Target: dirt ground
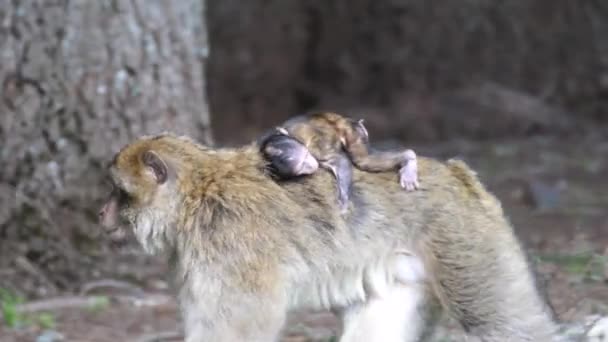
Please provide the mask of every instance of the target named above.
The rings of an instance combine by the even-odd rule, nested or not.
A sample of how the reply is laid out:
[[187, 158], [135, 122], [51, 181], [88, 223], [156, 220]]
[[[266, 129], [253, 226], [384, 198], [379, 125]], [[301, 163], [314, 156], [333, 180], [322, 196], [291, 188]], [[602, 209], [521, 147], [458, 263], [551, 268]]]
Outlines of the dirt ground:
[[[530, 252], [531, 260], [538, 271], [539, 284], [544, 288], [559, 320], [566, 322], [579, 320], [590, 314], [608, 315], [608, 209], [608, 183], [604, 178], [608, 171], [608, 137], [599, 134], [568, 140], [553, 138], [532, 138], [528, 140], [479, 142], [457, 141], [431, 146], [413, 145], [420, 155], [442, 158], [460, 157], [473, 166], [487, 185], [503, 202], [506, 211], [522, 241]], [[179, 330], [178, 313], [168, 291], [163, 275], [166, 269], [160, 262], [147, 266], [145, 279], [140, 279], [132, 286], [143, 289], [145, 298], [151, 294], [163, 294], [161, 304], [139, 306], [133, 301], [102, 301], [97, 305], [82, 306], [74, 309], [54, 309], [45, 318], [16, 329], [0, 323], [0, 342], [25, 341], [49, 342], [63, 340], [52, 337], [61, 336], [64, 341], [158, 341], [159, 333]], [[329, 313], [297, 313], [292, 316], [286, 329], [284, 341], [329, 341], [336, 332], [336, 322]], [[453, 325], [446, 329], [453, 340], [458, 340], [456, 329]], [[178, 339], [163, 339], [170, 342]]]

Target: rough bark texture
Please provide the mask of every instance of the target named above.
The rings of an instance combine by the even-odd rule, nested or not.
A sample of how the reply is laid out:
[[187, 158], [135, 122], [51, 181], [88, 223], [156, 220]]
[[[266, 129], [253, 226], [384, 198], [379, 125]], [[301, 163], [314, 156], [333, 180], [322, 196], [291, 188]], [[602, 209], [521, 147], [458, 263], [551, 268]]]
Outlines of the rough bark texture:
[[[0, 2], [0, 223], [0, 266], [17, 270], [12, 276], [26, 275], [35, 282], [22, 284], [18, 292], [37, 290], [39, 295], [70, 287], [83, 271], [96, 272], [93, 268], [83, 268], [98, 251], [99, 245], [92, 239], [99, 235], [94, 224], [100, 199], [105, 194], [100, 171], [120, 146], [139, 135], [169, 130], [190, 135], [206, 142], [211, 142], [205, 87], [204, 66], [208, 52], [203, 0], [181, 1], [143, 0], [121, 1], [49, 0], [29, 1], [6, 1]], [[0, 277], [0, 287], [11, 283], [11, 276]]]

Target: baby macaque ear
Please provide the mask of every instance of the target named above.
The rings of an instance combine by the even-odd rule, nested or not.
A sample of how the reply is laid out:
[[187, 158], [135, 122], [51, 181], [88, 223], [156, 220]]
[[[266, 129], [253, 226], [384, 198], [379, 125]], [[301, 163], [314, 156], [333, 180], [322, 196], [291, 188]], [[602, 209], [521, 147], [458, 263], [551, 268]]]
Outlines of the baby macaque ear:
[[370, 138], [367, 130], [365, 127], [364, 123], [364, 119], [358, 119], [356, 123], [356, 130], [366, 139]]
[[275, 128], [277, 129], [276, 130], [280, 133], [284, 135], [289, 136], [289, 134], [287, 130], [284, 128], [279, 126]]
[[165, 183], [168, 177], [168, 168], [166, 163], [162, 160], [158, 154], [152, 151], [145, 151], [142, 156], [142, 160], [143, 164], [151, 170], [158, 184], [162, 184]]

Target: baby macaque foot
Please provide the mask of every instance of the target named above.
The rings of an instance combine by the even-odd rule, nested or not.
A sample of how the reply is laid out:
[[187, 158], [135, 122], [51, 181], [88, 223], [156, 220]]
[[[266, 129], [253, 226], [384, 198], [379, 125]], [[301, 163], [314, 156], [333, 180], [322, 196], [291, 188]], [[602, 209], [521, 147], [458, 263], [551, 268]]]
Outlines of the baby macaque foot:
[[419, 188], [417, 173], [417, 161], [415, 152], [409, 149], [404, 152], [405, 157], [405, 161], [403, 165], [399, 171], [400, 179], [400, 183], [401, 187], [408, 191], [413, 191]]

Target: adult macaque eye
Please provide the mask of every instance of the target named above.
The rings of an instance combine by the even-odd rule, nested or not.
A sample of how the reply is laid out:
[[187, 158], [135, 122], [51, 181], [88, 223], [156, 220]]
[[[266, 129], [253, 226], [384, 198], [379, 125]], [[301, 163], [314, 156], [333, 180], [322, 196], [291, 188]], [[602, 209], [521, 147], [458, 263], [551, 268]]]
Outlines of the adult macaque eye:
[[128, 204], [131, 198], [130, 194], [125, 191], [124, 189], [120, 188], [116, 188], [116, 191], [118, 202], [121, 206], [122, 205]]
[[110, 176], [106, 177], [104, 177], [102, 181], [104, 187], [108, 188], [113, 191], [114, 189], [114, 183]]
[[104, 190], [107, 197], [111, 197], [115, 195], [116, 189], [115, 183], [113, 182], [111, 178], [107, 177], [109, 178], [104, 178], [102, 182], [103, 182], [103, 188]]
[[123, 206], [128, 204], [131, 199], [131, 195], [123, 189], [119, 187], [114, 183], [111, 184], [112, 190], [110, 196], [112, 199], [116, 201], [119, 206]]

